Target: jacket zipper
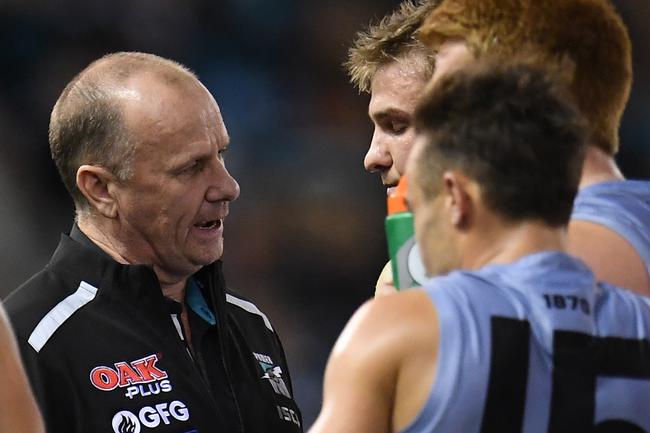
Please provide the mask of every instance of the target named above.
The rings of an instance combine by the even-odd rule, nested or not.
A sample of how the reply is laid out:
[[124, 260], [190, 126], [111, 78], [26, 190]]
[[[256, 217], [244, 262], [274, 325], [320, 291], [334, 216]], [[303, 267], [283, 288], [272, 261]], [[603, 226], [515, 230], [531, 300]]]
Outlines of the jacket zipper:
[[193, 356], [192, 355], [183, 333], [182, 326], [176, 314], [171, 314], [170, 316], [179, 337], [178, 342], [182, 352], [184, 352], [191, 364], [207, 394], [216, 414], [220, 414], [216, 400], [210, 389], [210, 387], [203, 375], [199, 369]]
[[[219, 280], [217, 283], [220, 289], [217, 298], [213, 300], [215, 308], [217, 312], [217, 331], [219, 334], [219, 342], [221, 350], [221, 358], [229, 388], [233, 398], [235, 407], [239, 421], [240, 433], [244, 433], [244, 425], [240, 407], [230, 376], [230, 372], [226, 358], [226, 343], [227, 334], [225, 331], [228, 319], [228, 312], [225, 303], [225, 282], [221, 270], [221, 266], [219, 263]], [[213, 273], [208, 275], [209, 284], [214, 287], [214, 277]]]
[[221, 355], [222, 364], [224, 368], [226, 379], [228, 383], [230, 391], [233, 397], [235, 407], [239, 421], [240, 429], [238, 430], [242, 433], [244, 433], [244, 428], [243, 419], [238, 401], [237, 396], [235, 392], [230, 378], [230, 374], [225, 358], [225, 345], [222, 338], [220, 338], [220, 344], [222, 352]]

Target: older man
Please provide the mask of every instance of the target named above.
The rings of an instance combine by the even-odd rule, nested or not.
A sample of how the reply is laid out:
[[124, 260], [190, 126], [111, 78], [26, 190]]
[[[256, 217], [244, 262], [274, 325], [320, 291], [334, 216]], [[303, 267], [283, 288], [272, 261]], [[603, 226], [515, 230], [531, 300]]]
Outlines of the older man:
[[224, 155], [230, 141], [218, 107], [210, 92], [185, 67], [160, 57], [139, 53], [117, 53], [93, 62], [67, 85], [52, 111], [49, 136], [52, 155], [63, 181], [75, 203], [77, 224], [62, 239], [48, 266], [19, 288], [6, 303], [17, 332], [25, 364], [50, 432], [61, 433], [112, 431], [116, 433], [161, 432], [301, 432], [301, 416], [292, 396], [290, 379], [281, 343], [267, 317], [250, 302], [226, 289], [219, 260], [223, 251], [223, 230], [230, 203], [239, 196], [239, 186], [225, 168]]

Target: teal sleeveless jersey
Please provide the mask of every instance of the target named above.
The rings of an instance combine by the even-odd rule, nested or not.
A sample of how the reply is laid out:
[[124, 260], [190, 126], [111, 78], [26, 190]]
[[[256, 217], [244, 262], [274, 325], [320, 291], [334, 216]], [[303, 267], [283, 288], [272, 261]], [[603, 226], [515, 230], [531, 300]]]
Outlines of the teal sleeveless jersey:
[[650, 433], [650, 300], [611, 286], [596, 283], [590, 270], [579, 260], [559, 252], [543, 252], [524, 257], [513, 264], [488, 266], [474, 272], [456, 272], [429, 280], [424, 287], [439, 315], [441, 333], [436, 378], [425, 406], [405, 433], [607, 433]]
[[572, 220], [581, 220], [603, 225], [620, 235], [632, 245], [646, 264], [646, 268], [650, 274], [650, 181], [613, 181], [594, 184], [580, 190], [575, 200]]

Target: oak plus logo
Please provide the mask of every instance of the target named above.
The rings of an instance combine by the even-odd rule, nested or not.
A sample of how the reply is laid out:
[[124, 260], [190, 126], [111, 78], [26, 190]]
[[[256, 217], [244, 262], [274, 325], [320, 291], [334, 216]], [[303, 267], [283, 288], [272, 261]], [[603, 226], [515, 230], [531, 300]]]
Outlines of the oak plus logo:
[[90, 373], [90, 382], [98, 389], [104, 391], [111, 391], [117, 388], [127, 388], [125, 396], [132, 400], [134, 396], [145, 396], [154, 395], [164, 392], [170, 392], [172, 389], [167, 373], [156, 365], [159, 359], [158, 355], [154, 354], [129, 362], [118, 362], [113, 364], [113, 367], [105, 366], [99, 366], [94, 368]]
[[162, 424], [169, 425], [175, 421], [179, 421], [183, 422], [188, 421], [190, 417], [189, 410], [183, 402], [176, 400], [170, 403], [162, 403], [151, 406], [142, 407], [136, 414], [132, 412], [124, 410], [117, 413], [113, 416], [112, 423], [112, 428], [115, 433], [140, 433], [144, 428], [151, 429], [156, 428]]

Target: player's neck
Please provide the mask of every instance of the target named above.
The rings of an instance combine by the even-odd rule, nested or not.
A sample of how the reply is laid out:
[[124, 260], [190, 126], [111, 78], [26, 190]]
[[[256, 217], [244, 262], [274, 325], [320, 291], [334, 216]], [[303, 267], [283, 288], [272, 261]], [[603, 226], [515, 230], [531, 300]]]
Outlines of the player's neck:
[[542, 222], [534, 221], [526, 221], [518, 224], [496, 227], [492, 227], [486, 231], [486, 235], [477, 236], [474, 242], [466, 242], [465, 249], [468, 253], [463, 255], [463, 268], [472, 270], [480, 268], [489, 264], [504, 264], [511, 263], [525, 256], [544, 251], [566, 251], [566, 229], [550, 227]]
[[588, 146], [585, 157], [579, 188], [583, 188], [594, 184], [607, 181], [624, 180], [624, 177], [618, 167], [613, 157], [595, 146]]

